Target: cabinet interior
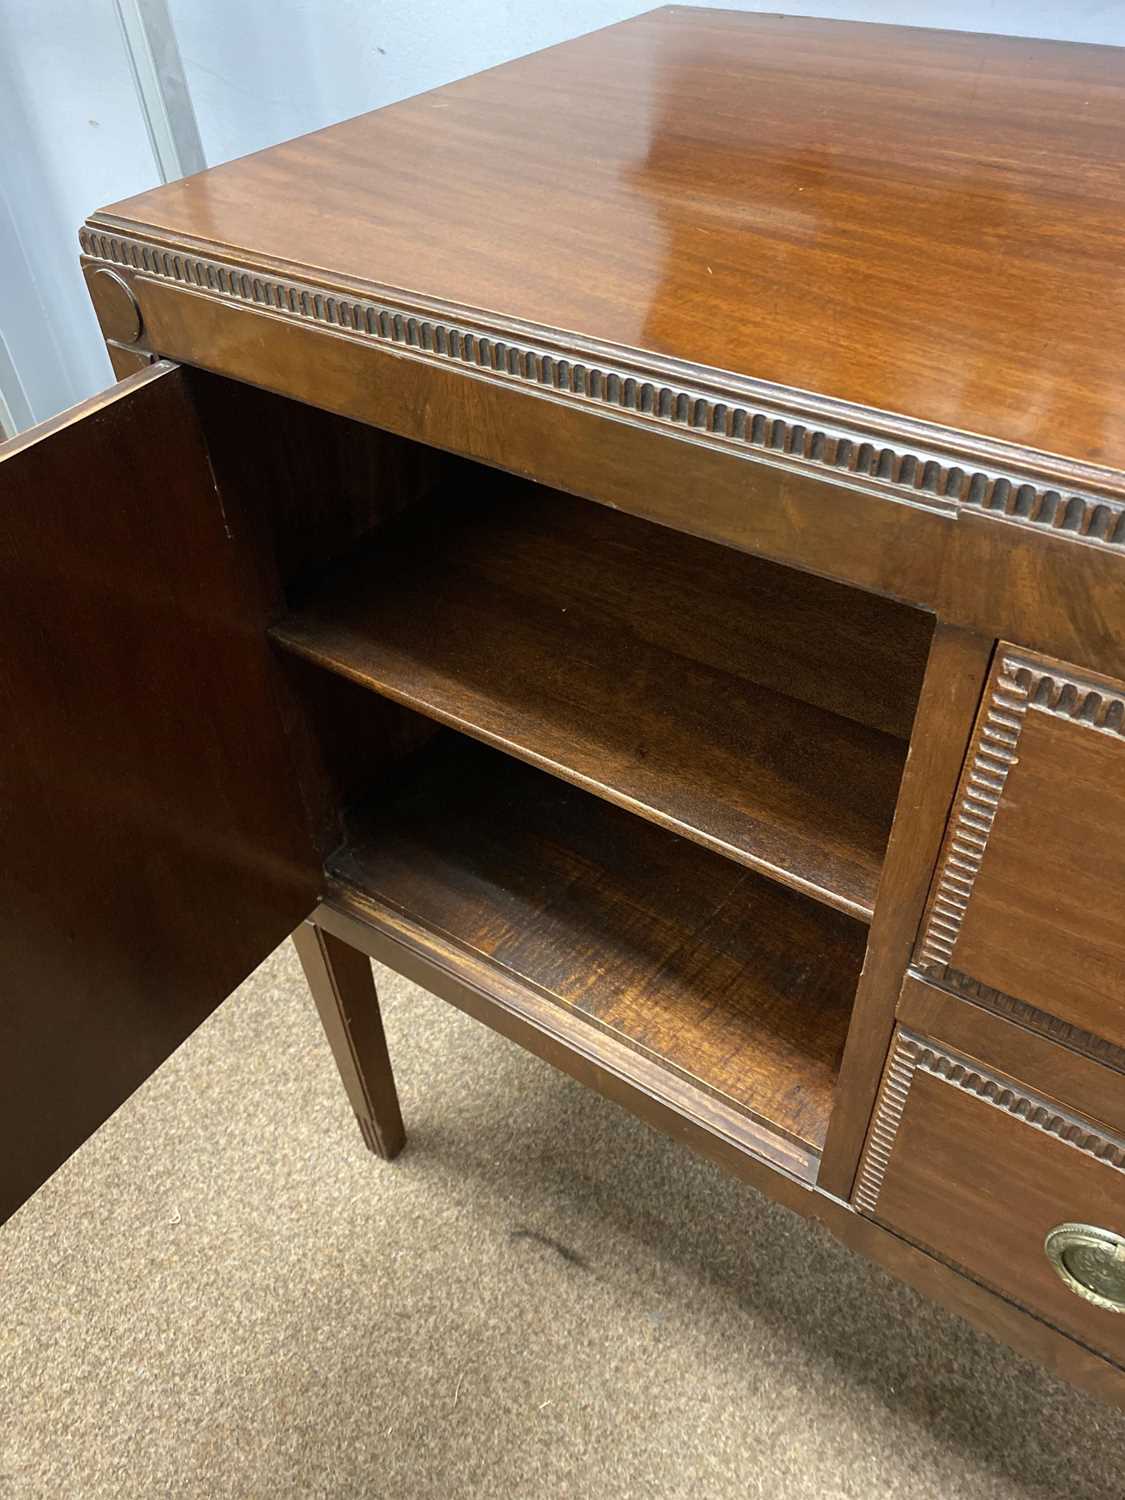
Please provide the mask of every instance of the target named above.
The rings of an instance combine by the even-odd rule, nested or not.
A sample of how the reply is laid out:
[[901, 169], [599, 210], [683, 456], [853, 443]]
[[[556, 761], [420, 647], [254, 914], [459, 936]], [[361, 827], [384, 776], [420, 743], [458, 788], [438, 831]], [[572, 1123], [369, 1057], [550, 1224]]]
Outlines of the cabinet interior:
[[[822, 1146], [931, 635], [932, 619], [920, 611], [342, 420], [285, 402], [294, 432], [313, 422], [322, 445], [319, 465], [301, 456], [281, 479], [269, 517], [280, 587], [272, 636], [292, 688], [305, 776], [325, 858], [326, 897], [389, 913], [442, 948], [443, 963], [549, 999], [721, 1107], [727, 1132], [761, 1145], [762, 1127], [816, 1155]], [[280, 402], [255, 391], [247, 402]]]

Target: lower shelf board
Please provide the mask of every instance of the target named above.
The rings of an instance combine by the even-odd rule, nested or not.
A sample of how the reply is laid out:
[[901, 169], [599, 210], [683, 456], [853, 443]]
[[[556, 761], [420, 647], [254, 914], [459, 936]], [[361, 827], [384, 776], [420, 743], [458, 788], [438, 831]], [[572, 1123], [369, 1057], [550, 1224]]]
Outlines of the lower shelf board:
[[599, 1037], [648, 1081], [668, 1078], [684, 1111], [714, 1120], [749, 1149], [775, 1159], [799, 1176], [815, 1176], [866, 939], [862, 924], [539, 771], [459, 736], [442, 734], [351, 820], [348, 842], [329, 860], [330, 900], [482, 990], [494, 984], [509, 1006], [524, 993], [538, 1015], [547, 1001], [569, 1034], [587, 1035], [596, 1057]]

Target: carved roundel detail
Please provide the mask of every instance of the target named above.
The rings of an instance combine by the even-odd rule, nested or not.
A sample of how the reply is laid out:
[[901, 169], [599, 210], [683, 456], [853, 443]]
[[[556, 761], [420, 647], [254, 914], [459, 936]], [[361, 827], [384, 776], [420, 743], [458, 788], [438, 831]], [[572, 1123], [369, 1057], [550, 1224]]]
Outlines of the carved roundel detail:
[[143, 320], [139, 305], [126, 281], [114, 271], [104, 266], [87, 271], [87, 281], [90, 293], [104, 336], [108, 339], [124, 344], [135, 344], [139, 339], [143, 329]]

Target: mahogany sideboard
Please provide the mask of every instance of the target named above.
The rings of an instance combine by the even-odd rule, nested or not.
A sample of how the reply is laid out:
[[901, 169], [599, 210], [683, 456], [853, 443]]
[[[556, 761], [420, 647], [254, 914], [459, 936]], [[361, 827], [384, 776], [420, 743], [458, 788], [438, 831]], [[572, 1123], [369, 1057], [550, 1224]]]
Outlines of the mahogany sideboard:
[[404, 1141], [367, 955], [377, 957], [829, 1230], [998, 1337], [1114, 1402], [1125, 1394], [1125, 308], [1121, 293], [1125, 54], [1117, 49], [669, 7], [95, 213], [80, 232], [84, 270], [120, 384], [0, 450], [2, 971], [2, 1210], [13, 1210], [291, 930], [366, 1140], [387, 1157]]

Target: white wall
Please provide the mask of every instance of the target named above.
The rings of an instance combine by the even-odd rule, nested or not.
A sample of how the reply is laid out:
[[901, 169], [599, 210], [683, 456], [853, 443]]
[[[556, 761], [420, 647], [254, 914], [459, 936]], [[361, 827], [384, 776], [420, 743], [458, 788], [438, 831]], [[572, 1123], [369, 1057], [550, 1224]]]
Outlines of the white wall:
[[77, 226], [91, 209], [154, 184], [157, 178], [112, 0], [0, 0], [0, 332], [15, 366], [30, 415], [39, 421], [111, 382], [112, 376], [78, 266]]
[[208, 160], [218, 162], [383, 105], [651, 8], [644, 0], [573, 0], [562, 7], [543, 0], [372, 0], [171, 0], [171, 10]]
[[[0, 0], [0, 383], [6, 343], [37, 421], [108, 383], [109, 370], [77, 268], [76, 227], [90, 210], [158, 182], [111, 0]], [[574, 0], [562, 6], [542, 0], [169, 0], [207, 160], [213, 164], [399, 99], [649, 8], [642, 0]], [[724, 1], [731, 8], [949, 27], [1125, 45], [1125, 0], [771, 0], [762, 4]]]
[[[577, 0], [561, 5], [542, 0], [346, 0], [171, 0], [172, 13], [209, 163], [225, 160], [430, 88], [651, 8], [652, 0]], [[768, 0], [764, 3], [717, 0], [728, 8], [891, 22], [1125, 44], [1125, 0], [911, 0]]]

